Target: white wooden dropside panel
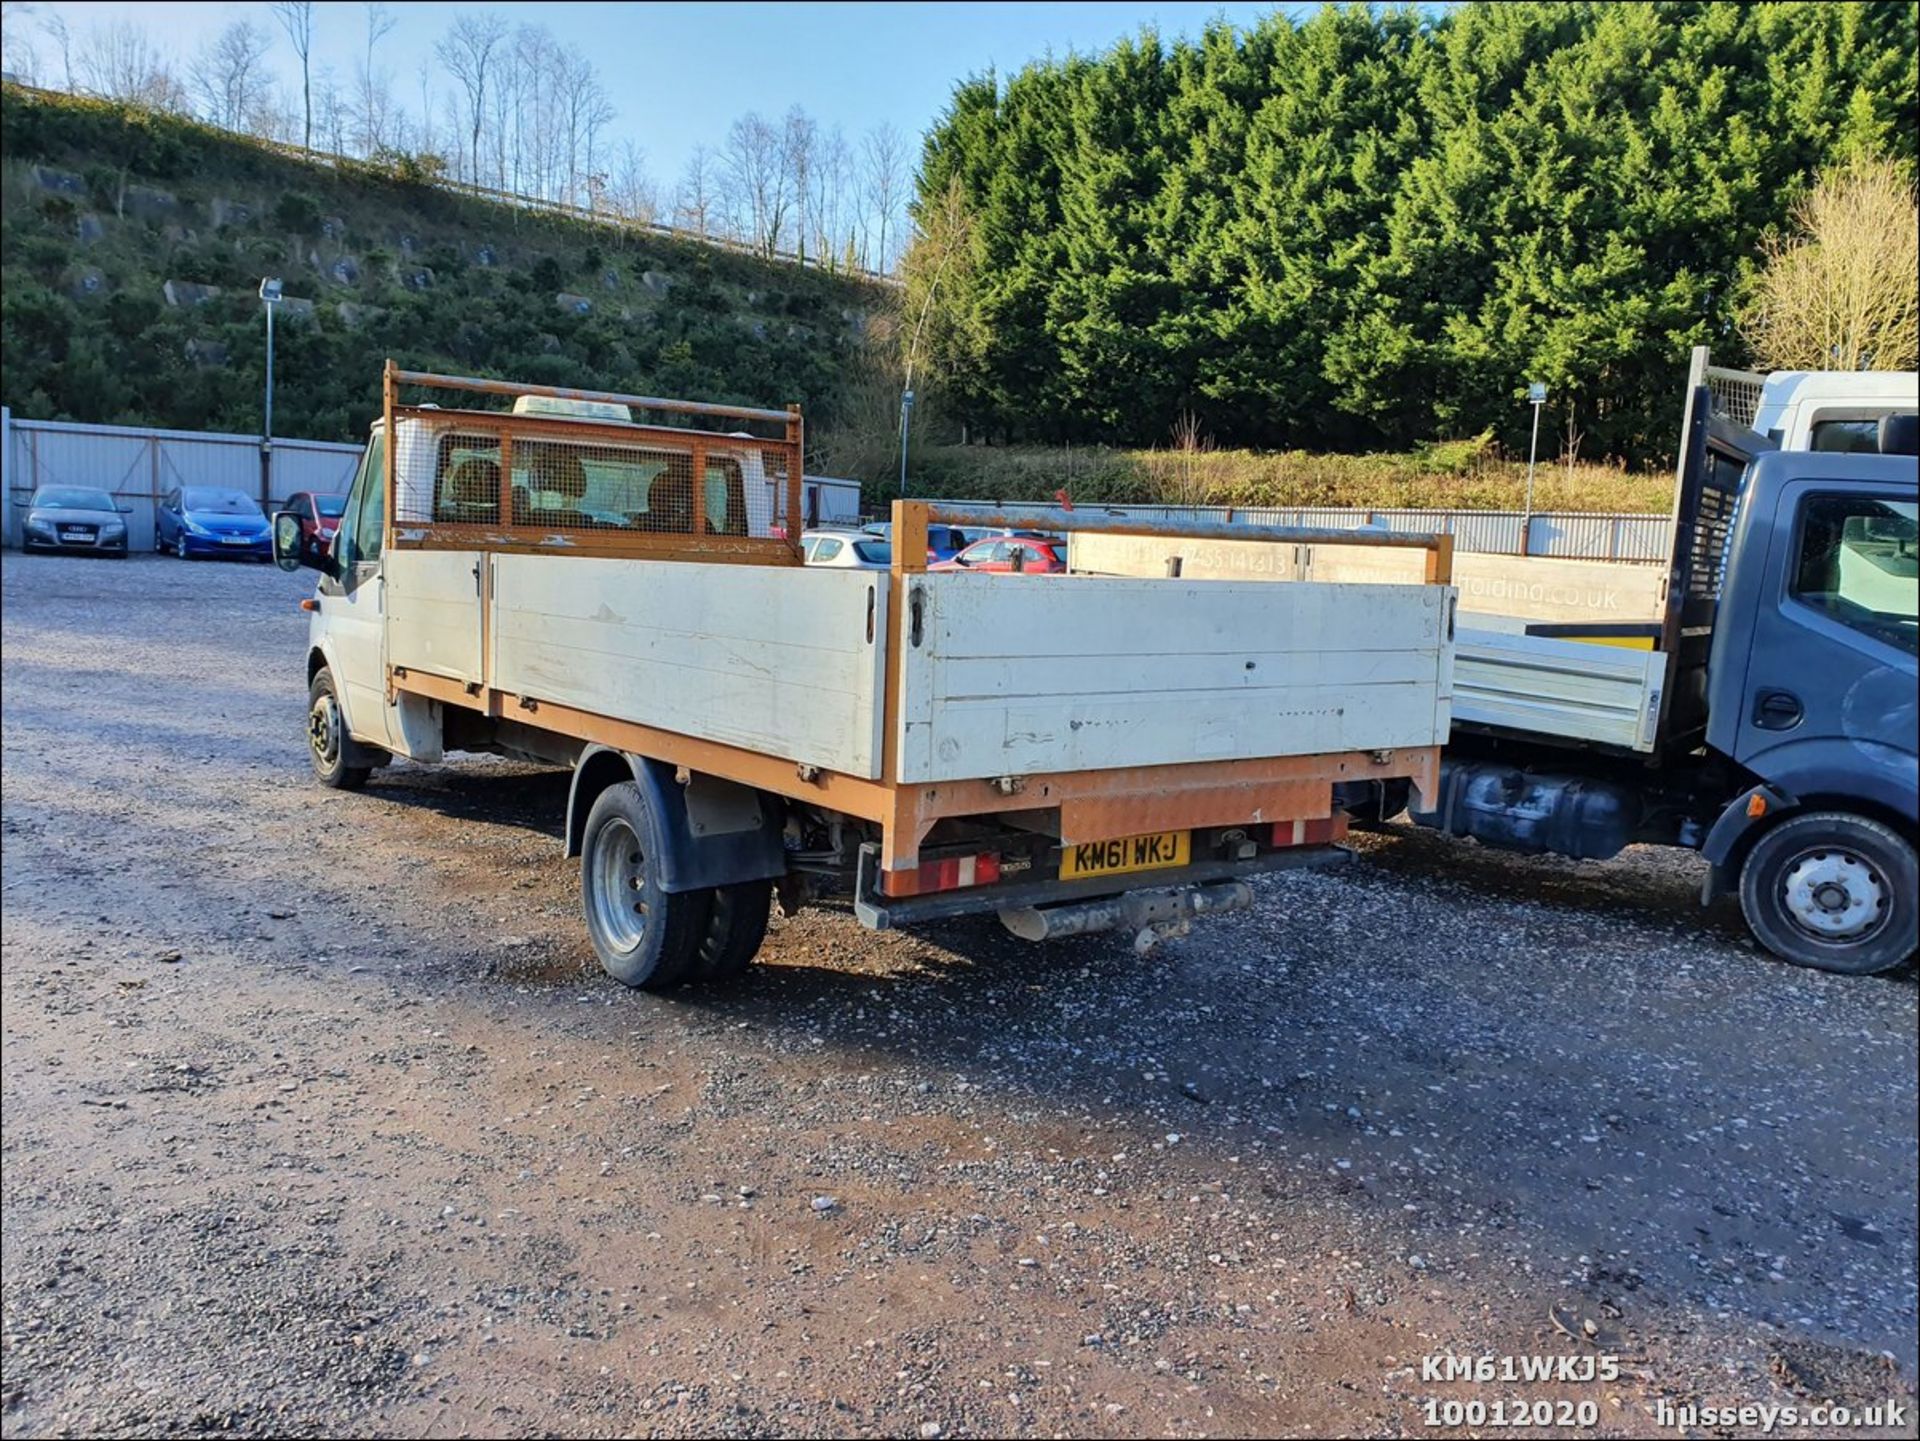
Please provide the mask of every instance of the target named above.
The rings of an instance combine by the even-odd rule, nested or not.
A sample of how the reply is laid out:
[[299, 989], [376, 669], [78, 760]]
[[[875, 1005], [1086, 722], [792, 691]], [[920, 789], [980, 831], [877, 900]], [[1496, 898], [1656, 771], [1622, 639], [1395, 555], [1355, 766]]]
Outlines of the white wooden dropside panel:
[[903, 617], [898, 779], [905, 783], [1442, 744], [1448, 733], [1446, 587], [1156, 580], [1079, 576], [1025, 577], [938, 572], [909, 582], [920, 598], [920, 645], [911, 644], [912, 616]]
[[477, 568], [482, 562], [481, 552], [469, 551], [421, 550], [395, 547], [384, 554], [383, 565], [388, 631], [388, 664], [469, 683], [480, 681], [481, 613]]
[[1462, 626], [1458, 632], [1454, 679], [1453, 716], [1460, 721], [1617, 746], [1643, 752], [1653, 748], [1667, 659], [1666, 654], [1555, 638], [1511, 634]]
[[887, 591], [884, 573], [711, 563], [502, 554], [495, 557], [493, 604], [494, 684], [500, 690], [870, 779], [880, 775]]

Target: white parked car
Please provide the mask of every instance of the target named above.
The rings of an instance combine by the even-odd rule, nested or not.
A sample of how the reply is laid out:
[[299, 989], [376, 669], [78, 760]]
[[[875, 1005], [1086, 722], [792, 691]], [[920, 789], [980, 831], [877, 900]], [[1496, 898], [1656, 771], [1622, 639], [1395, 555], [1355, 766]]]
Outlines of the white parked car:
[[891, 563], [891, 547], [888, 541], [864, 532], [815, 530], [802, 533], [802, 548], [805, 565], [874, 570], [887, 570]]

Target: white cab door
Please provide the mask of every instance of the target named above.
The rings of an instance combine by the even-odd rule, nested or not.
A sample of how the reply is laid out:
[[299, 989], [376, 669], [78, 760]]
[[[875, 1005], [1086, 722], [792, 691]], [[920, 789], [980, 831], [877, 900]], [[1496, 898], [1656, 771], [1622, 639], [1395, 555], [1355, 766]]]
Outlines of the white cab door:
[[390, 748], [389, 716], [385, 698], [385, 583], [382, 566], [385, 513], [384, 463], [385, 435], [376, 431], [364, 456], [333, 546], [340, 572], [322, 579], [318, 592], [328, 649], [349, 731], [358, 739]]

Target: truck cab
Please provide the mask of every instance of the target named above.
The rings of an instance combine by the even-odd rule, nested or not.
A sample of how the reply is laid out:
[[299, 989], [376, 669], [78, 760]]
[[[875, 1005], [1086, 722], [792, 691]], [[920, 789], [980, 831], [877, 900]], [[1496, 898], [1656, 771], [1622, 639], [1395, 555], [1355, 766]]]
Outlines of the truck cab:
[[[1509, 707], [1490, 721], [1457, 713], [1436, 805], [1413, 811], [1415, 822], [1507, 849], [1605, 860], [1632, 842], [1699, 848], [1709, 864], [1702, 902], [1736, 890], [1751, 930], [1771, 952], [1799, 964], [1846, 973], [1882, 972], [1914, 955], [1920, 906], [1920, 739], [1915, 736], [1920, 634], [1915, 415], [1889, 411], [1873, 420], [1870, 453], [1839, 446], [1786, 448], [1728, 416], [1723, 375], [1705, 376], [1702, 356], [1687, 401], [1663, 617], [1648, 625], [1647, 686], [1637, 710], [1651, 722], [1643, 744], [1631, 747], [1569, 738]], [[1773, 412], [1787, 440], [1818, 440], [1835, 417], [1815, 409]], [[1864, 376], [1848, 377], [1856, 413]]]
[[1756, 456], [1744, 478], [1711, 640], [1705, 741], [1707, 754], [1724, 759], [1747, 785], [1721, 813], [1703, 847], [1711, 864], [1708, 895], [1737, 883], [1748, 922], [1769, 949], [1834, 970], [1877, 970], [1904, 960], [1915, 948], [1915, 816], [1920, 813], [1920, 737], [1916, 723], [1916, 689], [1920, 684], [1920, 553], [1915, 460], [1901, 455], [1779, 451]]
[[1722, 370], [1715, 372], [1716, 390], [1723, 398], [1758, 387], [1751, 417], [1733, 415], [1783, 450], [1861, 453], [1878, 453], [1878, 422], [1887, 415], [1920, 411], [1920, 377], [1914, 372], [1866, 371], [1779, 371], [1761, 375]]

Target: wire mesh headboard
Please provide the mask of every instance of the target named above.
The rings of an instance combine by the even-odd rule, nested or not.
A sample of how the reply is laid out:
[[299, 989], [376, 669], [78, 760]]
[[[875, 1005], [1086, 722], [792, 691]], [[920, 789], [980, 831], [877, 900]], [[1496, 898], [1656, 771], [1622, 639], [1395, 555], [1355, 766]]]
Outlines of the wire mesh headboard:
[[[804, 435], [800, 409], [772, 410], [548, 387], [399, 370], [389, 362], [384, 379], [385, 482], [390, 546], [798, 564]], [[484, 397], [474, 409], [402, 402], [401, 391], [414, 388]], [[491, 408], [505, 398], [512, 408]]]

